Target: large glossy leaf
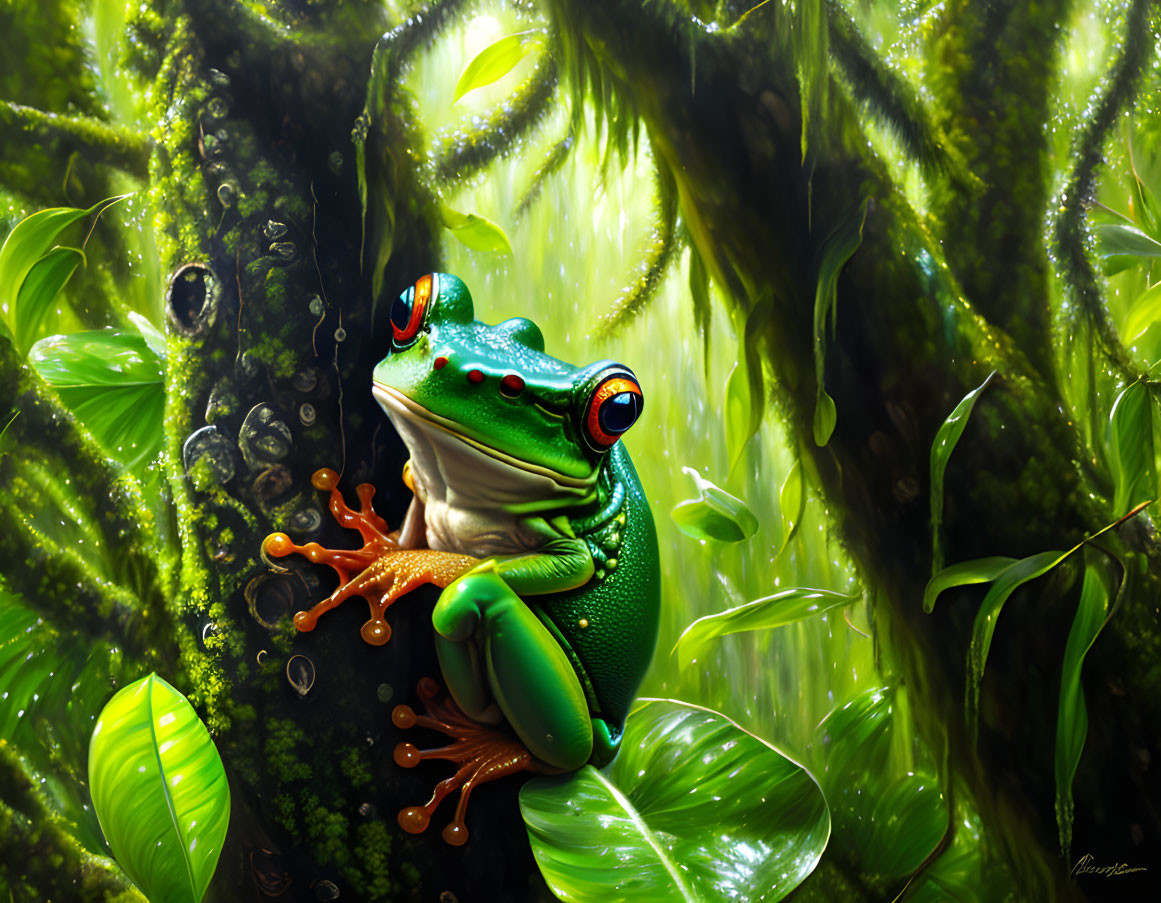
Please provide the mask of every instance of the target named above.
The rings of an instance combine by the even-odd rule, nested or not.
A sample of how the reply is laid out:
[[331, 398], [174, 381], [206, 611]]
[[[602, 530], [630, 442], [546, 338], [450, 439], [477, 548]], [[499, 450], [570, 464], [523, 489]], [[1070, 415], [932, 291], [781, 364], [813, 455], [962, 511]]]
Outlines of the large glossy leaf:
[[162, 362], [141, 334], [105, 329], [52, 337], [38, 341], [29, 354], [29, 361], [37, 371], [59, 394], [62, 401], [93, 434], [109, 454], [131, 467], [138, 468], [148, 464], [157, 454], [163, 441], [164, 375]]
[[714, 638], [741, 632], [776, 628], [821, 614], [832, 609], [849, 605], [858, 600], [859, 595], [849, 595], [828, 590], [800, 587], [786, 590], [725, 611], [703, 617], [693, 622], [681, 635], [675, 647], [682, 668], [692, 664], [703, 647]]
[[943, 591], [958, 586], [979, 584], [992, 582], [1011, 565], [1016, 563], [1017, 559], [1004, 556], [991, 556], [958, 563], [942, 570], [930, 579], [925, 589], [923, 601], [923, 610], [928, 613], [932, 611], [936, 600]]
[[500, 38], [478, 54], [470, 61], [461, 74], [455, 88], [453, 103], [469, 92], [493, 83], [511, 71], [539, 42], [539, 33], [535, 31], [527, 31]]
[[1110, 450], [1110, 462], [1115, 484], [1114, 511], [1127, 511], [1131, 506], [1154, 497], [1156, 482], [1154, 467], [1152, 399], [1148, 388], [1142, 380], [1127, 386], [1118, 397], [1111, 413], [1109, 430]]
[[995, 375], [994, 371], [988, 375], [980, 386], [966, 394], [941, 425], [932, 443], [930, 454], [930, 492], [933, 551], [932, 574], [938, 573], [943, 568], [943, 556], [941, 538], [941, 528], [943, 501], [943, 482], [947, 464], [966, 426], [969, 417], [979, 397]]
[[1072, 783], [1087, 737], [1088, 719], [1081, 677], [1085, 657], [1106, 622], [1109, 609], [1110, 593], [1103, 574], [1090, 565], [1086, 570], [1079, 603], [1066, 644], [1062, 669], [1055, 748], [1056, 813], [1061, 847], [1066, 856], [1070, 845], [1073, 811]]
[[[22, 313], [18, 301], [22, 287], [33, 268], [51, 251], [67, 228], [83, 218], [100, 211], [121, 197], [102, 201], [88, 209], [66, 208], [51, 208], [39, 211], [21, 220], [8, 235], [0, 249], [0, 316], [4, 317], [13, 335], [17, 337], [17, 346], [21, 353], [27, 352], [29, 346], [20, 339], [29, 339], [28, 324], [38, 323], [44, 312], [35, 311]], [[44, 303], [42, 294], [25, 298], [40, 303]], [[21, 335], [21, 323], [25, 324], [25, 335]]]
[[683, 471], [694, 479], [699, 495], [698, 499], [681, 502], [672, 509], [671, 516], [682, 533], [695, 539], [704, 540], [711, 539], [724, 542], [740, 542], [755, 534], [758, 524], [757, 519], [744, 502], [705, 479], [692, 468], [684, 466]]
[[781, 900], [813, 871], [827, 844], [831, 824], [824, 796], [812, 776], [800, 765], [720, 714], [674, 700], [642, 700], [628, 719], [621, 752], [605, 774], [589, 766], [562, 778], [537, 778], [521, 788], [520, 804], [538, 865], [553, 892], [564, 901], [650, 900], [654, 901]]
[[120, 690], [105, 707], [94, 729], [89, 754], [89, 778], [93, 800], [102, 828], [117, 861], [152, 903], [200, 903], [214, 872], [229, 822], [230, 797], [222, 762], [208, 732], [185, 697], [157, 675], [152, 674]]
[[1062, 561], [1070, 552], [1046, 551], [1019, 560], [1001, 572], [986, 595], [975, 617], [969, 649], [968, 686], [966, 709], [969, 721], [974, 731], [978, 713], [979, 690], [988, 654], [1000, 612], [1011, 594], [1023, 584], [1043, 575]]
[[907, 743], [897, 743], [895, 733], [907, 723], [907, 715], [898, 713], [899, 698], [895, 688], [871, 688], [832, 711], [817, 728], [815, 745], [825, 756], [825, 768], [819, 776], [831, 809], [834, 831], [831, 847], [837, 853], [854, 861], [861, 872], [895, 876], [908, 875], [937, 845], [947, 825], [947, 803], [937, 782], [932, 776], [913, 770], [909, 759], [905, 762], [893, 760], [893, 747]]

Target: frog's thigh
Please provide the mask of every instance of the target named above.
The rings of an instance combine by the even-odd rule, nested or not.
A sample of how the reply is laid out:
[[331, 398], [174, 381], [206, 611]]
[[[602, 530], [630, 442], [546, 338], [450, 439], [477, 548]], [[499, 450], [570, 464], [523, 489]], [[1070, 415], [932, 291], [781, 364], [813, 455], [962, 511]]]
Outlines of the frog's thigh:
[[441, 666], [453, 694], [466, 710], [486, 704], [483, 682], [531, 754], [560, 769], [577, 769], [589, 759], [593, 744], [593, 732], [584, 691], [566, 654], [538, 618], [502, 580], [493, 574], [467, 575], [446, 588], [432, 614]]

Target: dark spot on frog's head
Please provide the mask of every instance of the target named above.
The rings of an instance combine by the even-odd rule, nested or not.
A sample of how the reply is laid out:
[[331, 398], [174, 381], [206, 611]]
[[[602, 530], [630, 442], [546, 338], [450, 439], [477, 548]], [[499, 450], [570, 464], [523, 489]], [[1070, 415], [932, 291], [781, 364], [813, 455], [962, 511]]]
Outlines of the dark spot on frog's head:
[[537, 352], [544, 352], [545, 345], [543, 335], [537, 325], [529, 319], [519, 317], [506, 320], [496, 325], [492, 329]]

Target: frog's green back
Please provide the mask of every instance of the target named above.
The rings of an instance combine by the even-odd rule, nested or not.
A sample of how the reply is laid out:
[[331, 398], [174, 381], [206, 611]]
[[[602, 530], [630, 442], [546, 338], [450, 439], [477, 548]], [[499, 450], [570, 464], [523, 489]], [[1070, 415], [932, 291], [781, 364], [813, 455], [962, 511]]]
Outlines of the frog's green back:
[[578, 589], [557, 595], [528, 597], [526, 601], [540, 611], [573, 659], [579, 674], [587, 675], [590, 685], [586, 689], [594, 715], [607, 721], [613, 743], [618, 742], [629, 708], [651, 660], [657, 642], [660, 608], [660, 573], [657, 541], [652, 515], [634, 468], [620, 441], [609, 452], [603, 467], [608, 468], [613, 484], [624, 486], [624, 502], [609, 522], [593, 531], [598, 543], [603, 541], [616, 567], [597, 567], [605, 573]]

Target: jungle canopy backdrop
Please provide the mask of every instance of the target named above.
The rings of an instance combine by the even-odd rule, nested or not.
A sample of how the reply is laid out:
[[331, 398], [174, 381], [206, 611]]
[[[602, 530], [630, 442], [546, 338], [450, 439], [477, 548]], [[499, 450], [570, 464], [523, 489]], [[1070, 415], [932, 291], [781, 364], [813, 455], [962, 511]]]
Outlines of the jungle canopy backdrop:
[[[1154, 528], [1161, 320], [1161, 117], [1156, 4], [1134, 2], [691, 2], [251, 0], [5, 1], [0, 17], [0, 355], [0, 899], [142, 900], [111, 854], [93, 811], [86, 762], [94, 721], [113, 693], [154, 671], [189, 699], [219, 750], [231, 790], [230, 827], [207, 900], [504, 900], [599, 899], [1045, 900], [1149, 898], [1161, 869], [1160, 543]], [[437, 669], [429, 636], [434, 591], [417, 591], [391, 608], [392, 640], [382, 648], [361, 643], [354, 602], [311, 635], [296, 634], [289, 617], [330, 591], [322, 571], [274, 569], [259, 553], [268, 532], [348, 545], [309, 479], [320, 466], [343, 471], [341, 489], [372, 481], [380, 514], [397, 525], [409, 498], [398, 475], [406, 452], [370, 396], [370, 370], [388, 349], [390, 300], [432, 270], [461, 276], [483, 321], [529, 316], [545, 333], [548, 352], [578, 364], [611, 357], [634, 368], [646, 393], [645, 415], [626, 439], [657, 521], [664, 583], [661, 640], [617, 764], [519, 794], [517, 779], [480, 789], [469, 811], [467, 846], [399, 832], [394, 813], [421, 800], [444, 772], [395, 766], [391, 710]]]

